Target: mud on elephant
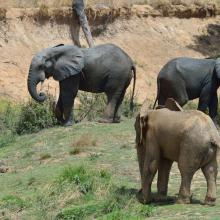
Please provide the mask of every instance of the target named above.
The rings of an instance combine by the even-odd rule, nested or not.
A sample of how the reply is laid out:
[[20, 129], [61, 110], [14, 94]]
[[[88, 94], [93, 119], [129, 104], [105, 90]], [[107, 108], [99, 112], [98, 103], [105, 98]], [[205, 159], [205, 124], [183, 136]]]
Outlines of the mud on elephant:
[[95, 93], [105, 93], [107, 97], [107, 106], [103, 118], [101, 122], [107, 122], [109, 123], [120, 122], [120, 116], [118, 112], [120, 106], [123, 100], [126, 90], [129, 85], [132, 78], [134, 76], [133, 92], [131, 99], [131, 107], [132, 109], [136, 77], [136, 70], [132, 60], [122, 49], [112, 44], [106, 44], [88, 48], [81, 48], [71, 45], [59, 45], [45, 49], [35, 55], [31, 63], [28, 78], [28, 90], [33, 99], [39, 102], [43, 102], [46, 98], [45, 94], [37, 92], [36, 87], [39, 82], [43, 82], [47, 78], [52, 77], [56, 80], [59, 81], [60, 93], [56, 109], [56, 117], [63, 125], [67, 126], [72, 125], [73, 121], [72, 110], [74, 104], [74, 100], [79, 90]]
[[138, 195], [139, 201], [143, 203], [149, 203], [152, 201], [151, 194], [151, 184], [158, 169], [157, 189], [159, 198], [166, 198], [167, 194], [169, 175], [173, 161], [177, 161], [181, 176], [181, 185], [179, 190], [178, 203], [190, 203], [191, 194], [190, 189], [191, 181], [195, 172], [201, 168], [207, 182], [207, 192], [204, 203], [210, 205], [214, 205], [216, 198], [216, 187], [217, 167], [216, 154], [220, 144], [220, 138], [217, 130], [213, 122], [208, 116], [201, 112], [196, 110], [188, 111], [172, 111], [166, 108], [155, 110], [146, 110], [143, 108], [138, 116], [137, 116], [135, 124], [136, 134], [136, 145], [141, 177], [141, 189]]

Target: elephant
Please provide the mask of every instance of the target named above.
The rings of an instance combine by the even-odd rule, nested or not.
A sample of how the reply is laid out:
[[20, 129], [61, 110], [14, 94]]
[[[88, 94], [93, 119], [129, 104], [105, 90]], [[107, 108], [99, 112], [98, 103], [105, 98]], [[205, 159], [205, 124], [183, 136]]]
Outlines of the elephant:
[[186, 57], [182, 57], [171, 60], [167, 63], [161, 70], [158, 75], [157, 80], [157, 97], [154, 104], [153, 109], [155, 108], [157, 100], [159, 105], [164, 105], [167, 98], [174, 98], [182, 107], [190, 100], [194, 99], [199, 98], [198, 110], [205, 112], [208, 107], [209, 111], [209, 116], [216, 122], [217, 111], [218, 101], [217, 94], [217, 90], [219, 86], [220, 78], [220, 59], [200, 59]]
[[31, 62], [28, 78], [28, 91], [33, 99], [39, 102], [43, 102], [47, 96], [43, 92], [38, 93], [36, 87], [39, 82], [43, 82], [46, 78], [53, 77], [53, 79], [59, 81], [60, 92], [58, 101], [56, 106], [55, 113], [57, 120], [65, 126], [71, 126], [73, 123], [72, 109], [74, 104], [74, 100], [79, 90], [95, 93], [105, 93], [107, 97], [107, 105], [103, 119], [99, 122], [110, 123], [115, 123], [120, 122], [120, 118], [118, 110], [123, 100], [126, 90], [133, 76], [134, 78], [133, 88], [130, 106], [132, 110], [136, 78], [136, 68], [131, 58], [120, 48], [113, 44], [105, 44], [89, 48], [82, 48], [72, 45], [60, 45], [53, 47], [47, 48], [41, 51], [34, 56]]
[[[177, 203], [186, 204], [191, 203], [191, 198], [190, 187], [193, 176], [196, 171], [201, 168], [207, 182], [207, 193], [203, 204], [214, 205], [216, 200], [216, 190], [217, 162], [216, 155], [220, 145], [220, 138], [217, 130], [213, 122], [209, 116], [200, 111], [196, 110], [183, 111], [173, 99], [166, 101], [165, 104], [165, 108], [154, 110], [147, 109], [143, 106], [140, 112], [136, 118], [135, 126], [136, 134], [136, 145], [141, 181], [141, 189], [137, 195], [140, 202], [146, 204], [153, 201], [151, 194], [151, 187], [153, 179], [158, 169], [157, 189], [159, 201], [161, 199], [165, 199], [167, 195], [169, 175], [172, 165], [174, 161], [178, 163], [178, 167], [181, 175], [181, 184], [177, 201]], [[171, 108], [173, 105], [168, 104], [171, 102], [175, 104], [175, 108]]]

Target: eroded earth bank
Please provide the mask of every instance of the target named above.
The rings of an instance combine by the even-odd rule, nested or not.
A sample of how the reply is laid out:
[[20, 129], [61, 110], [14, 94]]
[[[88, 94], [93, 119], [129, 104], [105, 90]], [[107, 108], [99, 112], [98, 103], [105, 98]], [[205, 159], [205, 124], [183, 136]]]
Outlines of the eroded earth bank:
[[[180, 56], [205, 57], [217, 55], [220, 50], [217, 46], [220, 42], [220, 34], [219, 17], [211, 9], [201, 13], [201, 10], [191, 12], [191, 14], [186, 12], [173, 12], [166, 14], [151, 10], [150, 6], [142, 5], [138, 5], [131, 8], [126, 8], [112, 9], [108, 8], [94, 9], [87, 9], [87, 14], [96, 45], [104, 43], [113, 43], [118, 45], [124, 49], [133, 59], [137, 67], [137, 88], [136, 92], [140, 103], [147, 96], [150, 100], [154, 99], [156, 92], [156, 77], [160, 69], [169, 59]], [[68, 44], [72, 44], [72, 38], [69, 30], [73, 27], [73, 18], [71, 14], [71, 8], [50, 9], [43, 13], [38, 9], [11, 9], [1, 9], [0, 42], [0, 72], [2, 77], [0, 79], [0, 96], [8, 97], [14, 100], [20, 101], [27, 99], [28, 95], [26, 81], [30, 63], [32, 58], [35, 53], [43, 48], [62, 43]], [[52, 93], [58, 93], [57, 84], [52, 79], [44, 87], [45, 91], [49, 87]], [[81, 41], [83, 46], [87, 46], [86, 42], [81, 32]]]

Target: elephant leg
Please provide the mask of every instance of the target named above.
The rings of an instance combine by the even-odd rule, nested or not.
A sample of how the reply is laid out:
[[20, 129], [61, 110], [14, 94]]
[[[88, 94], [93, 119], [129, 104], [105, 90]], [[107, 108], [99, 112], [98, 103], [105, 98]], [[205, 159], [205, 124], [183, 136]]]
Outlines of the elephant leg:
[[217, 117], [216, 119], [217, 115], [218, 101], [217, 92], [215, 92], [211, 97], [211, 99], [209, 105], [209, 115], [216, 124]]
[[141, 143], [137, 144], [136, 149], [137, 147], [137, 155], [138, 159], [139, 167], [141, 178], [143, 178], [143, 174], [144, 162], [146, 154], [146, 150], [145, 145], [144, 147], [142, 143], [140, 144]]
[[167, 81], [166, 83], [164, 82], [165, 85], [162, 85], [161, 92], [158, 98], [158, 105], [165, 105], [166, 100], [169, 98], [173, 98], [180, 106], [184, 106], [188, 101], [189, 100], [188, 95], [186, 90], [185, 85], [183, 82], [179, 83], [179, 82], [175, 84], [173, 82], [169, 82]]
[[72, 111], [74, 104], [74, 100], [77, 94], [79, 86], [80, 77], [79, 75], [75, 75], [60, 81], [60, 93], [62, 101], [63, 112], [64, 122], [63, 126], [71, 126], [73, 123], [73, 115]]
[[141, 184], [142, 188], [139, 192], [137, 196], [139, 201], [144, 204], [146, 204], [151, 202], [151, 188], [152, 182], [157, 171], [159, 162], [159, 148], [156, 140], [153, 133], [154, 132], [148, 131], [147, 135], [146, 144], [146, 150], [144, 163], [142, 173], [141, 180]]
[[162, 157], [159, 163], [158, 174], [157, 186], [158, 194], [159, 199], [161, 199], [167, 196], [168, 186], [168, 184], [169, 176], [173, 161], [163, 158]]
[[123, 92], [121, 94], [119, 98], [116, 103], [114, 115], [114, 121], [115, 123], [119, 123], [120, 121], [120, 117], [121, 117], [119, 113], [119, 111], [120, 105], [121, 105], [125, 95], [126, 89], [126, 87]]
[[204, 203], [208, 205], [215, 205], [216, 197], [216, 185], [217, 169], [217, 165], [216, 156], [215, 159], [214, 159], [205, 166], [203, 168], [202, 166], [202, 170], [207, 182], [207, 192], [206, 197]]
[[178, 162], [178, 166], [180, 171], [181, 177], [181, 184], [178, 198], [177, 203], [184, 204], [189, 204], [191, 201], [191, 193], [190, 191], [191, 183], [194, 173], [196, 172], [200, 165], [201, 161], [196, 159], [196, 155], [192, 155], [192, 151], [191, 154], [188, 147], [189, 143], [186, 143], [180, 147], [183, 149], [180, 152], [179, 160]]
[[161, 93], [158, 98], [158, 105], [160, 106], [164, 106], [166, 101], [165, 95], [164, 97]]
[[106, 93], [108, 102], [107, 106], [104, 113], [103, 118], [98, 122], [105, 123], [114, 123], [115, 112], [118, 101], [120, 98], [122, 92], [120, 91], [119, 91], [112, 93], [113, 92], [109, 93]]
[[58, 101], [56, 105], [55, 112], [55, 116], [58, 122], [62, 124], [64, 122], [63, 115], [63, 109], [61, 95], [59, 95], [59, 97]]
[[202, 90], [200, 94], [199, 100], [198, 109], [199, 110], [203, 112], [205, 112], [207, 109], [209, 105], [210, 99], [210, 86], [208, 85], [206, 85]]
[[191, 201], [191, 195], [190, 191], [191, 183], [193, 176], [195, 172], [191, 172], [186, 170], [184, 170], [180, 168], [181, 178], [181, 184], [179, 192], [179, 194], [178, 198], [177, 203], [182, 204], [189, 204]]

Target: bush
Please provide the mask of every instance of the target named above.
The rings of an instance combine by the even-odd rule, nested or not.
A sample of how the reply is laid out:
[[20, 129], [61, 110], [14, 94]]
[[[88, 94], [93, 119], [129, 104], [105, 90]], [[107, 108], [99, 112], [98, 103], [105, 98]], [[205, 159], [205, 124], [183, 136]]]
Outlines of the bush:
[[[107, 104], [107, 99], [105, 94], [98, 94], [83, 92], [79, 92], [78, 95], [79, 100], [80, 104], [79, 105], [77, 110], [76, 108], [76, 115], [77, 121], [81, 121], [81, 120], [85, 119], [89, 121], [92, 121], [98, 118], [102, 117]], [[130, 118], [133, 117], [136, 112], [140, 109], [140, 105], [138, 105], [136, 99], [136, 95], [134, 98], [134, 109], [133, 113], [130, 109], [130, 103], [131, 95], [130, 93], [126, 95], [125, 96], [122, 104], [120, 107], [122, 116]]]
[[79, 92], [77, 97], [78, 97], [80, 103], [78, 107], [78, 109], [76, 109], [76, 115], [77, 121], [80, 121], [84, 119], [85, 117], [88, 121], [92, 121], [97, 118], [102, 116], [103, 113], [107, 102], [106, 96], [103, 94], [98, 94], [83, 92]]
[[16, 131], [18, 134], [22, 134], [36, 132], [42, 129], [52, 127], [57, 123], [56, 119], [54, 115], [54, 104], [55, 100], [53, 96], [49, 95], [47, 99], [42, 103], [38, 103], [34, 100], [30, 100], [26, 103], [21, 106], [21, 112], [18, 123], [17, 123], [16, 127]]
[[4, 100], [1, 100], [0, 103], [0, 147], [3, 147], [10, 143], [14, 141], [16, 131], [15, 133], [15, 131], [16, 123], [18, 119], [18, 115], [19, 109], [14, 105]]

